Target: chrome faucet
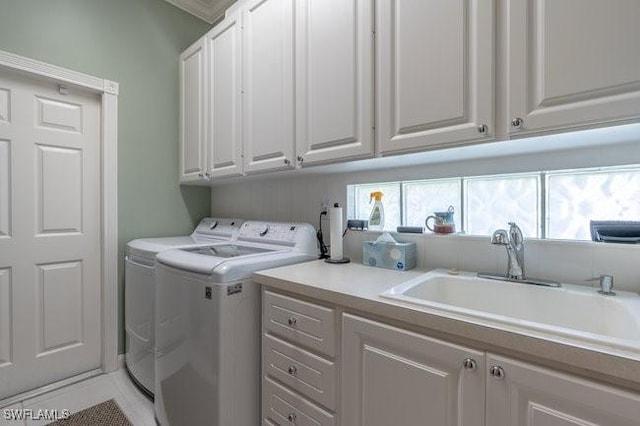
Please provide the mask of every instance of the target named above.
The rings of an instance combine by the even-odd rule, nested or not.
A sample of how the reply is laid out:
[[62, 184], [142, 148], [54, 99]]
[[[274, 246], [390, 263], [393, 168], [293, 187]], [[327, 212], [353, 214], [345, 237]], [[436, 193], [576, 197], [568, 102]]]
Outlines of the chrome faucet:
[[514, 280], [525, 280], [524, 261], [524, 240], [522, 232], [519, 226], [514, 222], [509, 222], [510, 228], [508, 232], [503, 229], [499, 229], [494, 232], [491, 239], [491, 243], [495, 245], [504, 245], [506, 248], [508, 256], [508, 267], [507, 278]]

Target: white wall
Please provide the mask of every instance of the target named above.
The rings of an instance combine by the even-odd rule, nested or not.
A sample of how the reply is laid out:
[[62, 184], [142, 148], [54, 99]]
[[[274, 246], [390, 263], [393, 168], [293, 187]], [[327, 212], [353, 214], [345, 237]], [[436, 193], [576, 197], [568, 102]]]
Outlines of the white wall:
[[[393, 158], [394, 167], [379, 170], [339, 171], [327, 174], [317, 174], [313, 167], [303, 172], [276, 173], [269, 175], [240, 178], [228, 183], [217, 184], [212, 189], [212, 216], [240, 217], [245, 219], [308, 222], [317, 227], [322, 201], [329, 200], [346, 206], [346, 184], [504, 173], [635, 164], [640, 164], [640, 130], [636, 139], [609, 144], [606, 130], [601, 129], [596, 132], [601, 141], [577, 148], [550, 149], [543, 152], [528, 152], [533, 140], [502, 142], [492, 149], [485, 150], [492, 155], [471, 160], [443, 161], [447, 153], [428, 154], [420, 154], [422, 165], [402, 166], [402, 161], [415, 162], [415, 157], [407, 156]], [[526, 271], [528, 276], [594, 286], [584, 280], [606, 273], [614, 275], [616, 288], [640, 292], [640, 246], [616, 245], [586, 242], [543, 240], [527, 240], [525, 249]], [[506, 250], [502, 247], [491, 246], [488, 237], [456, 235], [441, 236], [428, 234], [418, 235], [401, 234], [400, 238], [417, 242], [419, 269], [429, 269], [440, 267], [489, 272], [506, 272]], [[345, 255], [356, 261], [362, 261], [362, 241], [375, 238], [377, 234], [366, 232], [349, 232], [345, 240]], [[334, 170], [358, 168], [363, 162], [334, 168]], [[323, 228], [328, 239], [328, 221], [323, 221]], [[464, 157], [457, 151], [452, 151], [450, 157]], [[542, 143], [554, 142], [554, 138], [546, 138]], [[473, 155], [484, 156], [479, 150]], [[518, 149], [519, 145], [527, 149]]]

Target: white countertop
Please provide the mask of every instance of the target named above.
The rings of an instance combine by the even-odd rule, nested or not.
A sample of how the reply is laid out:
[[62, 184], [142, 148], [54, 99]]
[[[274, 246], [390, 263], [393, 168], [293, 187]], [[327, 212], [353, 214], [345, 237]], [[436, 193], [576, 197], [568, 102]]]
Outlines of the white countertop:
[[417, 276], [427, 271], [413, 270], [404, 272], [375, 268], [356, 263], [342, 264], [330, 264], [320, 260], [267, 270], [254, 274], [254, 280], [263, 285], [296, 295], [300, 295], [343, 307], [345, 311], [362, 314], [400, 325], [433, 336], [478, 349], [513, 357], [601, 380], [640, 391], [640, 353], [618, 349], [524, 329], [474, 318], [380, 297], [380, 293]]

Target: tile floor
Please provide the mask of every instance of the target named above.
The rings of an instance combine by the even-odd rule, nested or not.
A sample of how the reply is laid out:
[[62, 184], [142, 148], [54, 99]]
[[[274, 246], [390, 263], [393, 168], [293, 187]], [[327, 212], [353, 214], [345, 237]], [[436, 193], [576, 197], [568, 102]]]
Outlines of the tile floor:
[[134, 426], [155, 426], [153, 403], [136, 388], [123, 368], [109, 374], [99, 376], [26, 400], [14, 405], [0, 409], [0, 426], [36, 426], [45, 425], [48, 421], [36, 421], [32, 420], [20, 421], [11, 421], [5, 420], [4, 409], [67, 409], [74, 413], [113, 398]]

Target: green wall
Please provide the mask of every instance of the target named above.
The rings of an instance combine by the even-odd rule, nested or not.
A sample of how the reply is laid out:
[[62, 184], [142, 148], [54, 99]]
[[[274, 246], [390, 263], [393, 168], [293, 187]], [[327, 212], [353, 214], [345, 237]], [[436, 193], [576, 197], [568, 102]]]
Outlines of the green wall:
[[120, 352], [124, 352], [123, 317], [123, 249], [127, 241], [141, 237], [189, 234], [200, 218], [210, 214], [210, 192], [209, 188], [179, 187], [178, 182], [178, 54], [207, 31], [209, 25], [162, 0], [0, 0], [0, 49], [107, 79], [118, 81], [120, 85], [118, 127], [118, 187], [120, 319]]

